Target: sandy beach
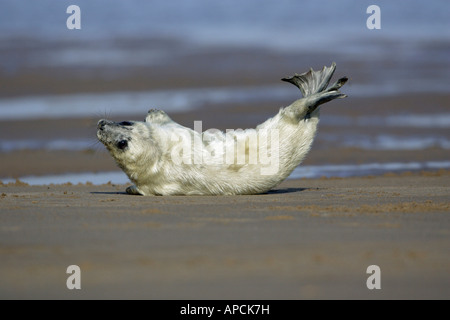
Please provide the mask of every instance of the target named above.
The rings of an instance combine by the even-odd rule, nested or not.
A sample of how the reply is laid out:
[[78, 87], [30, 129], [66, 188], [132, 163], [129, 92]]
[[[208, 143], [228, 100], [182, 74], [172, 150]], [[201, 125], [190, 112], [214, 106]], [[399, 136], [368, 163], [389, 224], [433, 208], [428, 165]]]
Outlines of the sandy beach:
[[[269, 194], [250, 196], [197, 197], [142, 197], [125, 195], [123, 185], [69, 185], [26, 186], [19, 183], [0, 186], [1, 230], [0, 298], [5, 299], [98, 299], [102, 298], [139, 299], [450, 299], [449, 218], [450, 205], [448, 201], [450, 171], [340, 179], [306, 179], [285, 181]], [[66, 268], [70, 265], [78, 265], [81, 270], [81, 290], [68, 290]], [[381, 289], [368, 290], [366, 268], [375, 264], [381, 269]]]
[[[227, 197], [138, 197], [124, 194], [125, 185], [63, 184], [59, 185], [27, 186], [20, 182], [0, 185], [0, 298], [5, 299], [333, 299], [450, 299], [449, 220], [449, 171], [445, 169], [430, 170], [350, 178], [298, 179], [287, 180], [270, 193], [263, 195]], [[437, 135], [448, 137], [447, 127], [366, 125], [358, 122], [365, 117], [418, 114], [444, 114], [448, 106], [449, 94], [416, 93], [377, 97], [351, 97], [324, 108], [317, 138], [303, 165], [355, 165], [371, 163], [423, 163], [429, 161], [448, 161], [448, 149], [436, 144], [423, 148], [372, 148], [338, 144], [335, 140], [387, 134], [400, 140]], [[115, 171], [118, 167], [95, 138], [96, 122], [105, 115], [95, 115], [83, 118], [0, 120], [0, 132], [3, 140], [14, 146], [30, 138], [45, 141], [57, 138], [69, 141], [64, 148], [18, 148], [1, 152], [0, 180], [56, 174]], [[202, 120], [205, 128], [250, 128], [274, 114], [279, 106], [268, 103], [235, 104], [237, 103], [169, 113], [174, 120], [192, 128], [194, 120]], [[66, 268], [77, 264], [81, 269], [81, 290], [68, 290]], [[369, 290], [366, 285], [369, 265], [378, 265], [381, 271], [381, 290]], [[62, 89], [83, 90], [69, 78], [58, 82]], [[146, 111], [141, 114], [111, 115], [112, 120], [141, 119]], [[85, 139], [89, 147], [71, 150], [70, 139]], [[46, 78], [32, 81], [34, 90], [45, 90]], [[351, 120], [349, 125], [335, 124], [331, 119], [344, 116]], [[17, 85], [27, 93], [27, 81], [21, 79]], [[108, 90], [119, 90], [122, 83], [110, 84]], [[137, 83], [140, 76], [136, 75], [129, 83]], [[344, 64], [342, 70], [352, 69]]]
[[[227, 197], [138, 197], [124, 194], [125, 185], [63, 184], [59, 185], [27, 186], [20, 182], [0, 185], [0, 299], [343, 299], [450, 299], [450, 268], [449, 171], [445, 169], [429, 170], [349, 178], [299, 179], [287, 180], [270, 193], [263, 195]], [[338, 143], [360, 137], [377, 140], [380, 135], [389, 135], [400, 142], [427, 137], [449, 137], [446, 126], [392, 126], [367, 124], [361, 119], [416, 114], [420, 117], [445, 114], [450, 99], [448, 94], [416, 93], [376, 97], [350, 97], [324, 107], [316, 141], [302, 165], [354, 165], [376, 163], [423, 163], [429, 161], [448, 161], [448, 149], [436, 143], [420, 148], [384, 148], [344, 145]], [[115, 171], [118, 167], [95, 138], [96, 122], [105, 115], [94, 114], [90, 117], [0, 120], [1, 138], [14, 147], [23, 141], [65, 139], [64, 148], [15, 148], [1, 152], [0, 180], [56, 174]], [[274, 114], [281, 105], [258, 103], [228, 104], [170, 113], [174, 120], [192, 128], [194, 120], [202, 120], [205, 128], [251, 128]], [[81, 269], [81, 290], [68, 290], [66, 268], [77, 264]], [[381, 290], [369, 290], [366, 285], [369, 265], [378, 265], [381, 271]], [[58, 81], [62, 89], [83, 90], [69, 78]], [[144, 109], [142, 114], [110, 115], [113, 120], [140, 119], [146, 114]], [[35, 90], [48, 90], [43, 87], [48, 81], [42, 77], [31, 81]], [[88, 147], [72, 149], [70, 140], [88, 140]], [[22, 78], [15, 86], [21, 87], [25, 95], [33, 93]], [[347, 117], [349, 125], [332, 122], [333, 118]], [[111, 90], [119, 90], [122, 83], [106, 82]], [[341, 75], [352, 66], [343, 64]], [[138, 83], [138, 76], [127, 83]]]
[[[187, 2], [182, 0], [141, 2], [110, 0], [107, 9], [89, 0], [76, 1], [82, 10], [82, 29], [70, 29], [67, 25], [67, 3], [44, 0], [27, 4], [27, 11], [17, 1], [5, 0], [0, 15], [0, 178], [0, 299], [424, 299], [450, 299], [450, 119], [449, 68], [448, 3], [444, 1], [404, 4], [381, 0], [382, 29], [370, 29], [367, 3], [324, 1], [319, 4], [292, 2], [283, 7], [272, 1]], [[179, 124], [192, 128], [195, 121], [202, 121], [202, 130], [253, 128], [302, 96], [297, 88], [279, 79], [329, 65], [334, 61], [338, 65], [332, 82], [346, 75], [350, 81], [340, 90], [349, 97], [322, 105], [318, 132], [309, 154], [289, 178], [267, 194], [248, 196], [139, 197], [125, 194], [126, 181], [109, 178], [120, 171], [96, 136], [97, 122], [104, 117], [113, 121], [144, 120], [148, 109], [160, 108]], [[69, 290], [66, 285], [68, 265], [81, 267], [81, 290]], [[367, 288], [368, 266], [380, 267], [381, 290]]]
[[[0, 275], [0, 298], [5, 299], [324, 299], [450, 299], [449, 218], [450, 171], [442, 169], [349, 178], [293, 179], [284, 182], [269, 194], [251, 196], [203, 197], [139, 197], [124, 194], [125, 185], [72, 184], [31, 186], [19, 182], [0, 185]], [[422, 113], [424, 103], [429, 111], [439, 114], [448, 104], [448, 95], [418, 94], [378, 98], [353, 98], [335, 103], [322, 111], [324, 120], [312, 149], [302, 165], [355, 165], [369, 163], [448, 161], [448, 150], [435, 145], [426, 149], [385, 150], [336, 145], [321, 137], [349, 132], [353, 134], [376, 134], [380, 130], [398, 135], [446, 134], [444, 128], [336, 126], [326, 122], [327, 117], [344, 114], [350, 117], [407, 112]], [[88, 118], [1, 121], [0, 131], [4, 140], [24, 139], [81, 138], [90, 141], [90, 147], [82, 150], [19, 149], [1, 153], [0, 179], [57, 174], [113, 171], [118, 169], [111, 157], [95, 139], [96, 117]], [[274, 105], [248, 104], [172, 113], [173, 119], [191, 128], [193, 120], [202, 119], [207, 126], [223, 129], [251, 127], [274, 113]], [[69, 290], [66, 286], [68, 265], [78, 265], [81, 269], [81, 290]], [[368, 290], [366, 268], [375, 264], [381, 269], [381, 290]], [[129, 114], [115, 119], [140, 119], [141, 115]]]

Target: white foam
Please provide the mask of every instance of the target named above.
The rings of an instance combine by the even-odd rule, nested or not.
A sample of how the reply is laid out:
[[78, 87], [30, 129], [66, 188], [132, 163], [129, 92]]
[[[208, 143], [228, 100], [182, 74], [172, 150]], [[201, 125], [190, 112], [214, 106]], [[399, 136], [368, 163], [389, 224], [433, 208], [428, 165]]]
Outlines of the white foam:
[[[344, 177], [374, 175], [379, 175], [388, 172], [399, 172], [404, 171], [446, 169], [450, 168], [450, 161], [430, 161], [428, 162], [414, 162], [402, 163], [398, 162], [386, 163], [373, 163], [357, 165], [331, 165], [309, 166], [300, 166], [295, 169], [288, 179], [312, 178], [329, 177]], [[125, 184], [130, 182], [127, 176], [122, 171], [111, 171], [113, 172], [85, 173], [74, 173], [57, 175], [37, 176], [28, 176], [19, 178], [19, 180], [32, 185], [42, 185], [72, 183], [72, 184], [85, 183], [89, 182], [95, 185], [104, 184], [110, 182], [114, 184]], [[15, 179], [8, 178], [1, 181], [4, 183], [15, 182]]]
[[421, 150], [434, 147], [445, 149], [450, 149], [450, 140], [443, 137], [429, 137], [425, 136], [409, 137], [405, 137], [386, 135], [381, 135], [374, 137], [347, 137], [342, 141], [341, 145], [348, 147], [356, 147], [368, 150]]
[[413, 170], [417, 170], [438, 169], [443, 168], [445, 169], [450, 168], [450, 161], [431, 161], [429, 162], [416, 162], [402, 163], [398, 162], [386, 163], [373, 163], [357, 165], [333, 165], [311, 166], [300, 166], [296, 168], [290, 176], [289, 179], [308, 178], [331, 177], [347, 177], [354, 176], [377, 175], [387, 172], [393, 172]]
[[341, 115], [327, 115], [323, 117], [322, 122], [326, 124], [341, 126], [362, 126], [364, 127], [369, 126], [374, 127], [378, 126], [383, 127], [423, 128], [450, 128], [450, 113], [430, 113], [426, 114], [400, 114], [380, 116], [355, 116], [353, 117]]
[[90, 139], [56, 139], [52, 140], [34, 139], [7, 140], [0, 140], [0, 152], [9, 152], [19, 150], [72, 150], [70, 151], [78, 150], [82, 150], [93, 149], [97, 142], [94, 138]]
[[90, 117], [94, 115], [107, 113], [112, 115], [141, 114], [143, 118], [147, 110], [154, 108], [160, 108], [168, 112], [183, 111], [221, 103], [242, 103], [254, 101], [290, 101], [298, 98], [298, 92], [287, 86], [277, 85], [276, 86], [236, 87], [203, 88], [171, 90], [162, 90], [146, 92], [121, 92], [90, 94], [75, 94], [56, 96], [43, 96], [0, 99], [0, 120], [23, 119], [79, 117]]
[[[114, 184], [124, 184], [130, 181], [124, 172], [118, 171], [112, 171], [110, 172], [104, 172], [94, 173], [90, 172], [78, 173], [73, 173], [56, 175], [36, 176], [27, 176], [19, 178], [20, 181], [27, 183], [30, 185], [38, 185], [61, 184], [69, 183], [76, 184], [80, 183], [84, 184], [89, 182], [96, 185], [103, 184], [110, 182]], [[9, 178], [10, 179], [3, 179], [2, 182], [6, 184], [11, 182], [15, 182], [17, 180]]]
[[386, 125], [394, 127], [404, 127], [427, 128], [450, 128], [450, 113], [445, 113], [443, 114], [420, 114], [398, 115], [394, 115], [386, 117]]

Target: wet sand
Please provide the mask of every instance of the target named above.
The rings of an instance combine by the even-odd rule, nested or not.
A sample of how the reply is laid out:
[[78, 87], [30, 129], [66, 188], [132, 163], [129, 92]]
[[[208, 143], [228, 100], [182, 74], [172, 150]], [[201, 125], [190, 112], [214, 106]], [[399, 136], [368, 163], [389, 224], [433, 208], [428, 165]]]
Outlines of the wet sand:
[[[252, 196], [206, 197], [138, 197], [124, 194], [125, 185], [68, 185], [29, 186], [19, 183], [0, 186], [0, 299], [68, 299], [93, 298], [200, 299], [450, 299], [450, 268], [449, 171], [440, 170], [359, 178], [287, 180], [269, 194]], [[348, 85], [369, 82], [380, 65], [363, 63], [325, 54], [303, 56], [251, 50], [222, 50], [206, 53], [197, 51], [169, 64], [147, 68], [126, 69], [66, 68], [25, 68], [14, 74], [0, 73], [0, 94], [2, 98], [73, 93], [126, 91], [206, 87], [272, 85], [281, 77], [337, 61], [337, 76], [347, 75], [351, 77]], [[321, 137], [341, 133], [374, 136], [387, 133], [397, 137], [437, 135], [448, 136], [447, 128], [375, 127], [326, 125], [327, 117], [343, 115], [349, 117], [447, 113], [450, 98], [448, 94], [421, 93], [380, 96], [375, 92], [369, 97], [348, 97], [323, 108], [318, 136], [303, 165], [354, 164], [396, 162], [448, 161], [448, 149], [437, 146], [416, 150], [374, 150], [337, 146]], [[95, 124], [105, 114], [93, 115], [77, 119], [0, 120], [1, 140], [12, 142], [23, 139], [88, 139], [93, 145], [85, 150], [17, 150], [1, 153], [0, 179], [37, 175], [110, 171], [118, 168], [95, 138]], [[170, 115], [174, 120], [192, 128], [194, 120], [202, 120], [205, 128], [250, 128], [276, 113], [280, 107], [293, 101], [286, 101], [281, 104], [218, 105]], [[82, 290], [74, 291], [66, 289], [66, 267], [74, 264], [81, 267]], [[377, 264], [381, 269], [381, 290], [368, 290], [366, 268]], [[147, 110], [142, 110], [142, 114], [118, 118], [111, 114], [112, 120], [143, 119]]]
[[[450, 241], [449, 171], [339, 179], [306, 179], [285, 181], [269, 194], [251, 196], [193, 197], [145, 197], [125, 195], [123, 185], [68, 185], [26, 186], [19, 183], [0, 186], [1, 230], [0, 297], [4, 299], [53, 298], [59, 299], [102, 298], [191, 299], [450, 299], [450, 293]], [[81, 290], [68, 290], [66, 269], [70, 264], [81, 267]], [[381, 290], [368, 290], [366, 268], [377, 264], [381, 270]]]

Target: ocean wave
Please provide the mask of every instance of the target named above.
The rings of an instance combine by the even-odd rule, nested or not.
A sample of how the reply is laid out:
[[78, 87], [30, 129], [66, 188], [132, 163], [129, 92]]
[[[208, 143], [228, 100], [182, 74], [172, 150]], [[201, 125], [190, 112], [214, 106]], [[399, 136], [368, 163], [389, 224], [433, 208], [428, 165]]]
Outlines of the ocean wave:
[[354, 116], [352, 117], [340, 115], [326, 115], [321, 121], [323, 124], [341, 126], [382, 127], [405, 128], [450, 128], [450, 113], [430, 113], [426, 114], [399, 114], [380, 116]]
[[49, 150], [47, 151], [64, 150], [77, 151], [84, 150], [93, 149], [97, 143], [97, 141], [93, 139], [60, 139], [50, 140], [28, 139], [22, 139], [20, 140], [0, 140], [0, 152], [11, 152], [21, 150]]
[[[450, 161], [431, 161], [427, 162], [389, 163], [374, 163], [355, 165], [330, 165], [308, 166], [300, 166], [296, 168], [288, 178], [289, 179], [311, 178], [330, 177], [349, 177], [356, 176], [379, 175], [389, 172], [395, 172], [446, 169], [450, 168]], [[114, 184], [125, 184], [130, 182], [127, 176], [122, 171], [113, 171], [111, 172], [105, 172], [93, 173], [89, 172], [79, 173], [73, 173], [57, 175], [35, 176], [27, 176], [18, 178], [21, 181], [33, 185], [42, 185], [72, 183], [72, 184], [85, 183], [91, 183], [95, 185], [104, 184], [110, 182]], [[1, 180], [4, 184], [16, 182], [16, 179], [7, 178]]]
[[[268, 102], [286, 105], [299, 98], [298, 92], [285, 85], [274, 85], [270, 86], [198, 88], [129, 92], [118, 92], [79, 94], [56, 95], [6, 98], [0, 99], [0, 119], [4, 120], [25, 119], [54, 118], [89, 117], [95, 113], [100, 114], [107, 112], [115, 115], [134, 114], [143, 114], [151, 108], [161, 108], [168, 112], [178, 112], [197, 109], [207, 106], [212, 106], [220, 104], [227, 104]], [[390, 115], [385, 117], [369, 116], [354, 117], [336, 116], [326, 116], [325, 123], [341, 125], [347, 125], [351, 124], [363, 126], [385, 125], [393, 127], [435, 127], [443, 128], [450, 127], [450, 113], [426, 114]], [[353, 88], [351, 93], [344, 91], [353, 96], [360, 96], [367, 92], [372, 92], [376, 89], [377, 94], [383, 94], [382, 90], [371, 85], [366, 85], [372, 89], [359, 92]]]
[[[440, 148], [446, 150], [450, 150], [450, 139], [440, 136], [406, 136], [382, 135], [369, 136], [363, 135], [356, 136], [349, 134], [333, 134], [321, 133], [317, 138], [317, 144], [321, 144], [322, 148], [325, 146], [346, 148], [349, 147], [354, 147], [366, 150], [424, 150], [430, 148]], [[0, 152], [12, 152], [22, 150], [46, 150], [50, 151], [65, 150], [71, 151], [92, 150], [97, 149], [98, 145], [97, 141], [94, 137], [90, 139], [65, 139], [61, 138], [45, 140], [41, 139], [0, 140]]]
[[[24, 10], [24, 4], [15, 0], [2, 0], [2, 9], [0, 13], [0, 27], [3, 32], [0, 38], [27, 36], [33, 39], [52, 39], [66, 42], [75, 39], [103, 40], [112, 42], [119, 37], [130, 38], [148, 38], [149, 36], [176, 37], [199, 43], [229, 45], [255, 45], [273, 48], [298, 48], [307, 50], [319, 46], [329, 51], [338, 48], [347, 48], [342, 43], [347, 42], [349, 47], [354, 47], [356, 37], [368, 38], [368, 42], [380, 36], [391, 37], [398, 39], [450, 39], [447, 30], [449, 1], [439, 0], [428, 2], [417, 1], [406, 4], [399, 2], [384, 0], [376, 1], [382, 10], [384, 27], [379, 32], [369, 31], [366, 26], [368, 4], [364, 2], [358, 3], [352, 0], [286, 1], [281, 4], [275, 1], [261, 0], [239, 0], [217, 1], [201, 0], [193, 1], [175, 0], [169, 1], [159, 0], [149, 1], [131, 0], [127, 1], [117, 0], [99, 1], [81, 0], [76, 1], [82, 12], [82, 29], [75, 31], [68, 31], [65, 24], [68, 17], [66, 13], [67, 2], [50, 0], [28, 1]], [[334, 46], [329, 44], [342, 44]]]
[[5, 120], [22, 119], [89, 117], [96, 113], [101, 114], [106, 112], [113, 115], [140, 114], [144, 117], [147, 110], [154, 108], [160, 108], [168, 112], [177, 112], [195, 109], [210, 105], [226, 103], [247, 103], [261, 101], [291, 101], [298, 98], [298, 93], [289, 87], [277, 85], [278, 86], [236, 87], [204, 88], [169, 90], [158, 90], [147, 92], [123, 92], [88, 94], [75, 94], [56, 96], [45, 96], [14, 98], [0, 99], [0, 119]]
[[422, 150], [430, 148], [435, 148], [450, 149], [450, 138], [442, 136], [419, 135], [400, 136], [384, 134], [371, 136], [362, 134], [358, 135], [346, 134], [330, 134], [324, 133], [319, 135], [318, 139], [321, 140], [321, 144], [328, 144], [340, 147], [354, 147], [366, 150]]
[[331, 177], [348, 177], [355, 176], [380, 175], [389, 172], [397, 172], [408, 171], [427, 170], [446, 169], [450, 168], [450, 161], [431, 161], [427, 162], [413, 162], [403, 163], [399, 162], [383, 163], [372, 163], [356, 165], [331, 165], [309, 166], [298, 166], [289, 177], [291, 179], [308, 178]]

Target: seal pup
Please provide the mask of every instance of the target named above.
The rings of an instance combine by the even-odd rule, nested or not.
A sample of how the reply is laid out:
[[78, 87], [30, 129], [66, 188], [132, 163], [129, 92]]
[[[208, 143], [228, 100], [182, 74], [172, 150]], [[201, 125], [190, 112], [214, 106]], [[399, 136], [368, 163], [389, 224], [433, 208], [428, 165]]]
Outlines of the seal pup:
[[265, 193], [288, 177], [291, 172], [300, 164], [310, 149], [318, 127], [320, 105], [337, 98], [347, 97], [338, 90], [348, 81], [346, 77], [341, 78], [328, 88], [329, 83], [337, 65], [333, 62], [330, 67], [324, 66], [322, 70], [315, 71], [311, 68], [308, 72], [281, 79], [297, 86], [302, 92], [303, 98], [297, 100], [287, 107], [282, 107], [278, 113], [253, 129], [220, 131], [211, 129], [203, 132], [185, 127], [173, 121], [164, 111], [153, 109], [148, 112], [145, 121], [131, 121], [115, 122], [103, 119], [97, 123], [97, 137], [106, 147], [119, 166], [134, 184], [126, 189], [127, 193], [137, 195], [232, 195]]

